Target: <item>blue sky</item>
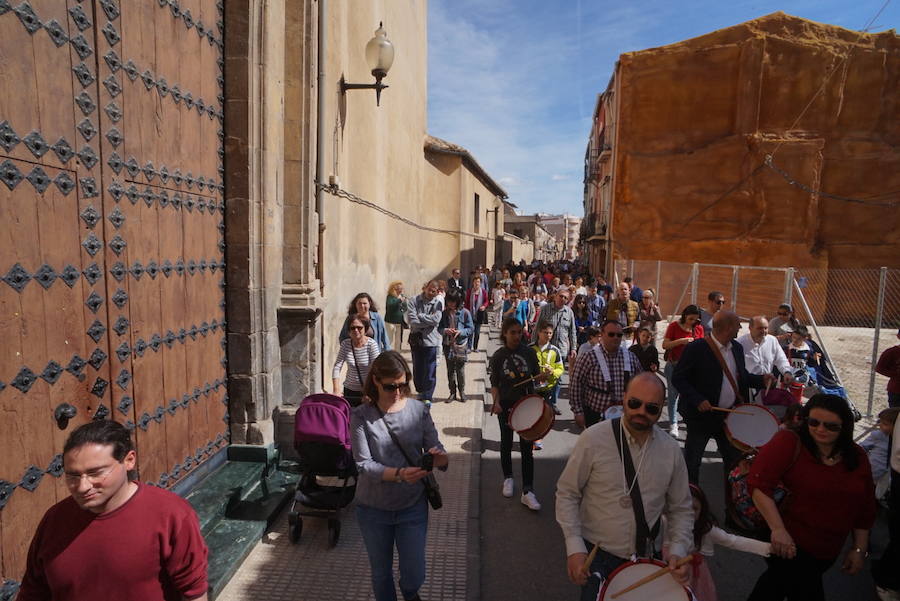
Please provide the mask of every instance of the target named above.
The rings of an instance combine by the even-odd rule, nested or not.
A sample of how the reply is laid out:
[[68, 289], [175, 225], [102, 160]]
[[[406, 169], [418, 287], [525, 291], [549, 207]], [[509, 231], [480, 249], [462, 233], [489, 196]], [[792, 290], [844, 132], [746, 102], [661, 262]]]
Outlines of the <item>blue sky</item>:
[[[523, 211], [582, 214], [583, 158], [597, 94], [605, 90], [619, 53], [669, 44], [781, 10], [797, 16], [860, 31], [884, 4], [885, 0], [814, 0], [777, 2], [761, 0], [672, 1], [642, 0], [619, 2], [585, 0], [430, 0], [428, 20], [428, 125], [430, 134], [466, 147]], [[892, 0], [869, 30], [900, 29], [900, 0]]]

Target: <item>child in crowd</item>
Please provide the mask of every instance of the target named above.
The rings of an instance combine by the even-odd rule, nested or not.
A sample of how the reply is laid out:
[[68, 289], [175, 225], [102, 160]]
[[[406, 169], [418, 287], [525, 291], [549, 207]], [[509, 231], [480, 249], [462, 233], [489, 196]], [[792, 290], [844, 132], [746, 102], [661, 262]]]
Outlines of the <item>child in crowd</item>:
[[638, 342], [632, 345], [629, 349], [639, 360], [644, 371], [648, 371], [657, 372], [659, 368], [659, 354], [657, 349], [653, 343], [653, 333], [652, 328], [648, 325], [642, 325], [638, 331]]
[[[548, 378], [535, 389], [552, 408], [555, 415], [560, 415], [561, 411], [557, 407], [558, 394], [560, 385], [559, 381], [565, 369], [560, 350], [550, 342], [554, 332], [553, 324], [546, 322], [540, 322], [537, 327], [537, 343], [531, 346], [536, 353], [541, 370]], [[542, 440], [536, 440], [533, 449], [538, 450], [542, 449]]]
[[802, 419], [800, 415], [801, 404], [796, 403], [787, 406], [781, 420], [780, 429], [787, 429], [796, 430], [802, 425]]
[[860, 445], [867, 452], [872, 471], [872, 475], [876, 485], [876, 497], [881, 498], [890, 486], [890, 454], [891, 436], [900, 411], [900, 408], [889, 408], [879, 412], [876, 427]]
[[715, 545], [722, 546], [736, 550], [755, 554], [765, 557], [771, 554], [771, 544], [749, 538], [731, 534], [719, 528], [703, 491], [692, 483], [690, 487], [695, 518], [693, 531], [694, 549], [694, 558], [689, 585], [697, 601], [718, 601], [715, 583], [709, 568], [707, 558], [713, 557]]
[[502, 310], [506, 293], [502, 281], [498, 279], [495, 283], [491, 292], [491, 296], [493, 324], [495, 327], [501, 323], [502, 319]]
[[[587, 335], [587, 341], [580, 346], [577, 351], [576, 362], [585, 354], [589, 352], [600, 342], [601, 330], [595, 326], [589, 326], [585, 331]], [[574, 368], [574, 366], [570, 366], [570, 370]]]
[[[511, 457], [514, 431], [509, 425], [509, 415], [512, 408], [521, 398], [534, 392], [534, 388], [546, 379], [540, 368], [535, 351], [522, 343], [523, 329], [521, 323], [514, 317], [506, 317], [502, 323], [500, 336], [503, 346], [494, 353], [490, 360], [490, 390], [493, 401], [490, 413], [498, 416], [501, 437], [500, 452], [503, 475], [502, 493], [504, 497], [512, 497], [514, 490], [513, 470]], [[520, 435], [519, 442], [523, 480], [521, 502], [533, 511], [537, 511], [542, 507], [533, 492], [534, 463], [533, 458], [533, 441], [523, 439]]]
[[805, 326], [798, 324], [791, 334], [791, 340], [787, 350], [787, 355], [793, 374], [795, 381], [804, 385], [815, 384], [815, 380], [808, 368], [808, 364], [811, 358], [811, 351], [810, 347], [807, 343], [808, 332]]

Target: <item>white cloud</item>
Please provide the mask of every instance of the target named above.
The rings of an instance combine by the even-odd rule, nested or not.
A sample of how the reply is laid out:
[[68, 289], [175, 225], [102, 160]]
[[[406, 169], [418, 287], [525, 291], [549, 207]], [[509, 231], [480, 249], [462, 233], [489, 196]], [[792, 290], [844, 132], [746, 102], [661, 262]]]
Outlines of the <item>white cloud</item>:
[[565, 181], [570, 179], [572, 178], [568, 175], [560, 174], [553, 174], [551, 178], [554, 181]]

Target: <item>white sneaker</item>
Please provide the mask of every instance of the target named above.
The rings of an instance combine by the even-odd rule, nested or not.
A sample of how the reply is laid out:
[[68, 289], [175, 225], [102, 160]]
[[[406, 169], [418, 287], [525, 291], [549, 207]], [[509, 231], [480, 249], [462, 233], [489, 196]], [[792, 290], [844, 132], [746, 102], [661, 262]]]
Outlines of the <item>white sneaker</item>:
[[677, 438], [679, 434], [679, 429], [677, 423], [670, 425], [670, 433], [672, 436]]
[[533, 511], [537, 511], [541, 509], [541, 505], [536, 498], [533, 492], [522, 493], [521, 499], [521, 503], [523, 504]]
[[506, 478], [503, 482], [502, 489], [502, 493], [504, 497], [510, 498], [513, 496], [514, 486], [514, 478]]

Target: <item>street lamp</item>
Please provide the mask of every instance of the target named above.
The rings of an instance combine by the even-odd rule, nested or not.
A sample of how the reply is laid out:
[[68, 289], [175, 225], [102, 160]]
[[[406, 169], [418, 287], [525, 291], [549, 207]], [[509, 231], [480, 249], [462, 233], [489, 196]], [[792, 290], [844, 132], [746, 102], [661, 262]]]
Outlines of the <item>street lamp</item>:
[[366, 60], [376, 83], [368, 84], [362, 84], [348, 83], [341, 79], [341, 91], [344, 95], [347, 90], [362, 89], [374, 89], [376, 93], [376, 105], [380, 107], [380, 99], [381, 91], [389, 87], [381, 82], [391, 67], [394, 59], [394, 47], [392, 43], [387, 37], [386, 31], [383, 27], [383, 23], [380, 22], [373, 38], [367, 43], [365, 51]]

